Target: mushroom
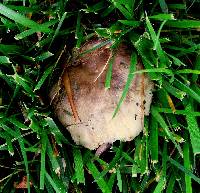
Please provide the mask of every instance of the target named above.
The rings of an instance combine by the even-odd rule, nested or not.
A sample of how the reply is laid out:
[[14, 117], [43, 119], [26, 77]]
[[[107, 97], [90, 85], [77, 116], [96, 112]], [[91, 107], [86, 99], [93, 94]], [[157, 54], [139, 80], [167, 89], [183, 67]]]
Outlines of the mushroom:
[[[114, 55], [111, 49], [112, 42], [105, 43], [105, 40], [100, 39], [86, 42], [79, 50], [79, 56], [76, 61], [76, 65], [72, 65], [67, 68], [63, 76], [61, 86], [57, 83], [53, 86], [49, 94], [54, 111], [60, 121], [70, 133], [73, 139], [77, 144], [93, 150], [104, 144], [112, 144], [115, 140], [130, 141], [136, 137], [143, 129], [144, 125], [144, 115], [148, 115], [152, 98], [153, 83], [150, 80], [147, 74], [135, 74], [134, 78], [132, 82], [126, 97], [115, 117], [113, 119], [113, 113], [119, 101], [126, 83], [129, 72], [130, 60], [131, 53], [127, 46], [124, 44], [119, 45]], [[108, 70], [109, 62], [111, 58], [114, 58], [112, 73], [111, 86], [109, 89], [105, 89], [105, 84], [106, 74]], [[142, 69], [142, 65], [138, 63], [137, 66], [137, 70]]]

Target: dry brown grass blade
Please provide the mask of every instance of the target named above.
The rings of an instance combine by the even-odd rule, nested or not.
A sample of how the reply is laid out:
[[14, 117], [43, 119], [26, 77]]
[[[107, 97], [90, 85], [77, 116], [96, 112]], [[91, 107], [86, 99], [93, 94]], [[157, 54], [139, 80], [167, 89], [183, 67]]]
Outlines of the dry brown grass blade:
[[174, 104], [170, 96], [168, 94], [167, 97], [168, 103], [170, 107], [171, 108], [173, 113], [177, 112], [176, 111], [175, 105]]
[[79, 120], [80, 121], [76, 107], [74, 101], [73, 96], [73, 92], [71, 88], [71, 85], [69, 76], [67, 71], [65, 71], [62, 77], [62, 79], [65, 89], [70, 105], [75, 121], [76, 123]]
[[53, 136], [51, 136], [51, 140], [53, 145], [53, 152], [55, 157], [58, 157], [59, 156], [59, 152], [55, 141]]

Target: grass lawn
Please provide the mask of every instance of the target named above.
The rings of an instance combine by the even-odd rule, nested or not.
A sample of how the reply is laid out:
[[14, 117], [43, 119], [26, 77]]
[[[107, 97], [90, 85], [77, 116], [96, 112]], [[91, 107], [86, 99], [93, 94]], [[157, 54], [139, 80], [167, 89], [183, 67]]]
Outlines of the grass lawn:
[[[200, 0], [157, 0], [153, 1], [141, 0], [32, 0], [3, 0], [0, 4], [0, 189], [1, 193], [28, 192], [69, 193], [110, 192], [148, 192], [158, 193], [163, 192], [171, 193], [178, 192], [191, 193], [200, 192], [200, 102]], [[61, 75], [65, 65], [70, 63], [79, 48], [87, 41], [95, 37], [111, 40], [117, 45], [122, 42], [129, 46], [131, 50], [144, 66], [143, 72], [146, 72], [154, 83], [153, 99], [149, 116], [145, 117], [144, 124], [144, 131], [131, 142], [124, 142], [116, 141], [109, 150], [105, 152], [99, 157], [95, 156], [95, 151], [91, 151], [81, 146], [75, 145], [69, 133], [58, 120], [49, 104], [48, 94], [53, 84]], [[108, 85], [112, 79], [106, 81]], [[126, 88], [122, 91], [126, 93]]]

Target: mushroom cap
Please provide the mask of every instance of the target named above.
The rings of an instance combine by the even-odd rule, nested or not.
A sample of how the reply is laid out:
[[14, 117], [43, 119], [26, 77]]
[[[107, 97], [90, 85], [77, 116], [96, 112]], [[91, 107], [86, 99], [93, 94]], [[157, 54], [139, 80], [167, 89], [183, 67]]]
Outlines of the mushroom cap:
[[[60, 94], [56, 93], [58, 89], [58, 83], [54, 85], [50, 93], [50, 98], [56, 114], [60, 121], [67, 129], [76, 143], [92, 150], [97, 148], [104, 143], [112, 143], [117, 140], [129, 141], [136, 137], [143, 129], [144, 125], [144, 114], [148, 116], [152, 97], [153, 84], [146, 74], [135, 74], [127, 95], [115, 117], [112, 118], [115, 109], [120, 99], [129, 74], [130, 58], [131, 54], [128, 48], [122, 43], [115, 52], [112, 70], [111, 88], [105, 90], [105, 81], [108, 68], [108, 61], [112, 56], [112, 52], [110, 48], [110, 44], [108, 44], [91, 52], [81, 55], [77, 60], [79, 64], [76, 66], [71, 66], [67, 68], [67, 73], [63, 76], [68, 76], [70, 81], [74, 104], [79, 118], [78, 121], [74, 119], [73, 113], [68, 96], [62, 87]], [[102, 43], [105, 40], [89, 41], [80, 49], [80, 54]], [[137, 64], [137, 70], [142, 68], [141, 64]]]

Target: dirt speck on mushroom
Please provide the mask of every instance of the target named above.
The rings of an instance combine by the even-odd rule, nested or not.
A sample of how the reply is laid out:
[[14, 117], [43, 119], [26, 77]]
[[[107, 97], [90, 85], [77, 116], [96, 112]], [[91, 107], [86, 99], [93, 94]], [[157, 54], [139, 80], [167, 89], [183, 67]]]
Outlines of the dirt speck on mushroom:
[[[115, 53], [112, 72], [111, 89], [105, 89], [105, 81], [108, 68], [108, 61], [112, 56], [112, 52], [110, 48], [111, 43], [105, 45], [90, 52], [85, 52], [104, 42], [106, 40], [97, 40], [93, 41], [90, 41], [83, 45], [79, 52], [80, 56], [76, 62], [77, 66], [69, 66], [63, 76], [63, 80], [67, 79], [67, 90], [65, 85], [58, 89], [58, 83], [55, 84], [51, 90], [50, 95], [51, 103], [54, 109], [56, 115], [69, 132], [76, 143], [92, 150], [98, 148], [100, 145], [105, 144], [112, 143], [117, 140], [125, 141], [129, 141], [133, 139], [142, 131], [144, 126], [143, 124], [144, 116], [149, 114], [149, 111], [152, 98], [153, 83], [150, 80], [147, 74], [135, 74], [133, 81], [127, 95], [116, 116], [112, 119], [113, 113], [118, 103], [126, 83], [129, 72], [130, 60], [131, 52], [124, 43], [119, 46]], [[138, 63], [137, 65], [137, 69], [142, 69], [142, 65]]]

